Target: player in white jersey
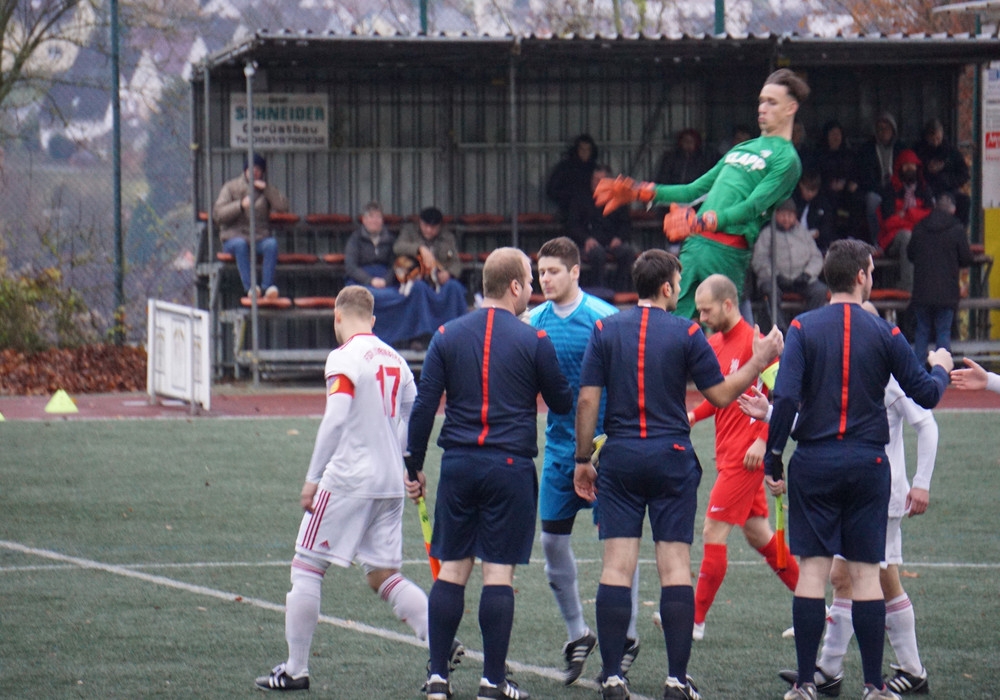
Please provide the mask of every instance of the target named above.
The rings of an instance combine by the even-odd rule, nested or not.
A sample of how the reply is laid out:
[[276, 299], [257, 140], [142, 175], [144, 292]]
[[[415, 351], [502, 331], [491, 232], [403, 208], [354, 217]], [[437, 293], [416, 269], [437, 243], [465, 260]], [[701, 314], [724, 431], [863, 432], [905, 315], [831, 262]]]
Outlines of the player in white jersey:
[[402, 520], [405, 490], [403, 452], [406, 443], [409, 415], [416, 396], [416, 382], [405, 360], [394, 350], [372, 334], [374, 299], [364, 286], [348, 286], [338, 294], [334, 316], [335, 334], [341, 345], [329, 354], [325, 369], [327, 401], [300, 499], [304, 510], [291, 567], [291, 590], [286, 597], [285, 632], [289, 659], [255, 682], [263, 690], [305, 690], [309, 688], [308, 663], [310, 647], [320, 612], [321, 586], [324, 574], [331, 564], [347, 568], [356, 560], [365, 570], [367, 582], [420, 639], [427, 639], [427, 594], [402, 574]]

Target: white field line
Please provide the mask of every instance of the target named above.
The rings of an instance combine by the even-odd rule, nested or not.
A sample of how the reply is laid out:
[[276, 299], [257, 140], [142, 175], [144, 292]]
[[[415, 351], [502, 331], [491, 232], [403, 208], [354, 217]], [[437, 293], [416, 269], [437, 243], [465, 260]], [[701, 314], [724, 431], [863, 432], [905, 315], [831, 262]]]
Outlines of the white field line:
[[[284, 614], [284, 605], [260, 599], [188, 583], [140, 571], [133, 567], [114, 565], [66, 555], [50, 550], [40, 549], [0, 539], [1, 548], [62, 563], [58, 568], [75, 567], [93, 570], [139, 580], [156, 585], [229, 602], [237, 602]], [[425, 649], [427, 645], [415, 637], [353, 621], [325, 615], [320, 615], [320, 622], [353, 631]], [[558, 682], [562, 682], [563, 674], [559, 669], [507, 661], [514, 672], [531, 674]], [[581, 678], [576, 684], [596, 690], [600, 689], [598, 683]], [[466, 656], [481, 661], [482, 652], [466, 649]], [[637, 700], [654, 700], [648, 697], [633, 693], [631, 697]], [[1, 571], [22, 570], [26, 567], [5, 567]], [[266, 565], [275, 565], [274, 561]]]
[[[174, 569], [248, 568], [280, 567], [285, 568], [290, 567], [290, 561], [268, 560], [256, 562], [234, 561], [152, 563], [125, 565], [116, 565], [117, 568], [133, 571], [140, 571]], [[906, 568], [957, 569], [985, 570], [990, 569], [1000, 569], [1000, 562], [905, 562], [901, 565]], [[79, 564], [68, 564], [61, 564], [8, 566], [0, 566], [0, 573], [11, 572], [48, 571], [80, 568]], [[762, 567], [766, 565], [762, 558], [752, 560], [729, 560], [728, 565], [735, 566]], [[427, 566], [427, 559], [403, 560], [403, 567], [418, 566]], [[594, 559], [577, 559], [577, 564], [600, 564], [602, 560]], [[642, 566], [655, 566], [655, 560], [640, 559], [638, 563]], [[544, 560], [532, 559], [531, 564], [544, 565]], [[0, 545], [14, 544], [0, 541]]]

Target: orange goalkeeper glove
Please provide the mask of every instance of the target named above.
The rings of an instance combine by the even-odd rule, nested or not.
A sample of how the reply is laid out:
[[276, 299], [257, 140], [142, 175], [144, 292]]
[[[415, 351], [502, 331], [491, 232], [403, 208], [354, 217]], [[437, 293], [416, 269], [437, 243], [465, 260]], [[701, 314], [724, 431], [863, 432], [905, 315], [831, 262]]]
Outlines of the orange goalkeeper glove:
[[663, 229], [666, 236], [671, 242], [680, 242], [693, 233], [713, 232], [717, 230], [717, 217], [714, 211], [709, 211], [699, 216], [692, 207], [681, 206], [673, 202], [663, 222]]
[[613, 178], [604, 178], [600, 179], [594, 190], [594, 200], [596, 205], [604, 207], [603, 213], [605, 217], [620, 207], [635, 201], [647, 203], [651, 202], [655, 195], [655, 184], [651, 182], [643, 182], [637, 183], [631, 178], [620, 176]]

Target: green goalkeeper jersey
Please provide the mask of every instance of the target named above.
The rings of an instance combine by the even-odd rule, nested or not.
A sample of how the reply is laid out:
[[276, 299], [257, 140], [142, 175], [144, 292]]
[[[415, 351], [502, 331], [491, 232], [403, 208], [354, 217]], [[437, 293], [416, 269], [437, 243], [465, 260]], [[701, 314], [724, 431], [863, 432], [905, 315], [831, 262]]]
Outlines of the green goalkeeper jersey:
[[797, 152], [789, 140], [778, 136], [762, 136], [736, 145], [710, 170], [692, 183], [684, 185], [656, 185], [653, 203], [692, 202], [704, 195], [705, 199], [699, 208], [700, 212], [714, 211], [718, 218], [717, 231], [745, 236], [749, 248], [753, 247], [762, 225], [768, 222], [773, 208], [790, 197], [801, 175], [801, 165]]

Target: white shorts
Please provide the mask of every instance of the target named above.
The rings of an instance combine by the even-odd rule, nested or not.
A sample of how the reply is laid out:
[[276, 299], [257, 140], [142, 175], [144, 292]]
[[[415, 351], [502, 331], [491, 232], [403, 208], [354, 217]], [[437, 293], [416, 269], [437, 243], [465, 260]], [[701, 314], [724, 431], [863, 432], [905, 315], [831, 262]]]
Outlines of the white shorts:
[[399, 569], [402, 564], [402, 533], [403, 497], [376, 499], [352, 497], [319, 489], [313, 501], [314, 512], [304, 514], [296, 541], [296, 552], [320, 558], [342, 567], [348, 567], [355, 561], [374, 569]]
[[894, 517], [890, 516], [887, 521], [886, 542], [885, 558], [881, 565], [883, 569], [888, 565], [898, 565], [903, 563], [902, 554], [902, 544], [901, 527], [902, 517]]

